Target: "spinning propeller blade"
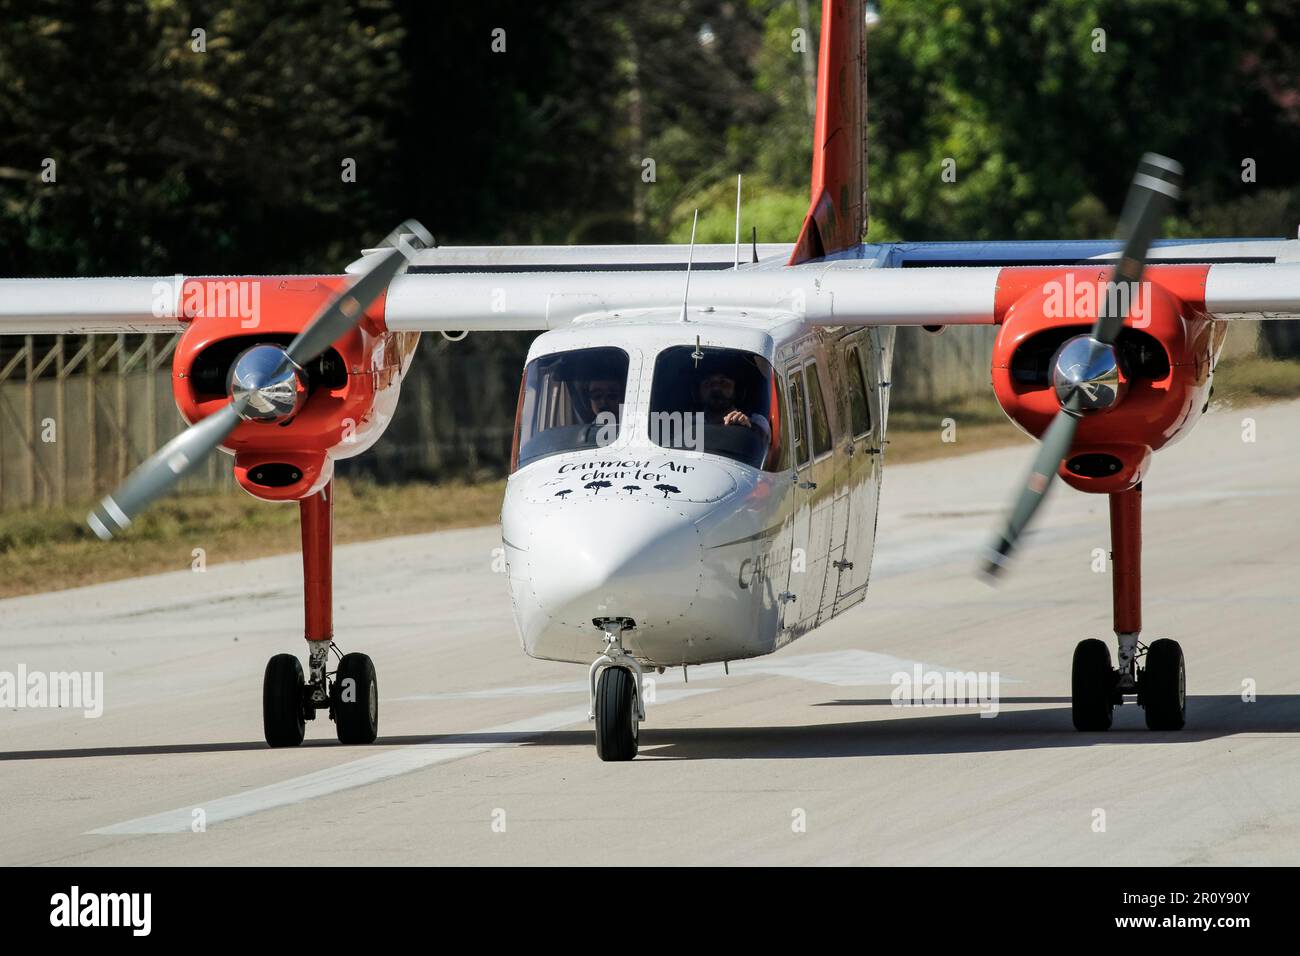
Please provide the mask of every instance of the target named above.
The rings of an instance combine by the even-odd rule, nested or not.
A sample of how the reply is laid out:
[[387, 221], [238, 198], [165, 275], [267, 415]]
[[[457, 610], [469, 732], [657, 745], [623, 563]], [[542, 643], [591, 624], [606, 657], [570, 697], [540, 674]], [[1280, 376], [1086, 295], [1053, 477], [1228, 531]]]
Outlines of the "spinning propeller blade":
[[[187, 428], [138, 466], [117, 490], [107, 496], [87, 515], [87, 523], [99, 538], [107, 540], [127, 528], [133, 519], [154, 501], [163, 496], [219, 446], [245, 418], [250, 396], [245, 394]], [[304, 365], [311, 362], [354, 327], [368, 307], [384, 292], [392, 278], [407, 264], [416, 249], [433, 244], [430, 235], [419, 223], [410, 219], [384, 240], [392, 248], [375, 256], [372, 266], [325, 306], [291, 342], [276, 373], [265, 378], [268, 383], [275, 381], [288, 365], [297, 375]]]
[[[1123, 244], [1121, 255], [1109, 279], [1109, 288], [1126, 282], [1134, 292], [1143, 275], [1150, 246], [1164, 217], [1179, 194], [1182, 168], [1175, 160], [1148, 152], [1142, 158], [1129, 191], [1121, 217], [1118, 232]], [[1018, 539], [1035, 514], [1068, 454], [1085, 407], [1082, 387], [1074, 386], [1060, 396], [1061, 408], [1043, 436], [1026, 481], [1013, 501], [1002, 531], [989, 549], [983, 568], [985, 574], [992, 578], [1005, 568]], [[1113, 348], [1123, 327], [1124, 313], [1113, 308], [1118, 297], [1102, 293], [1098, 298], [1098, 315], [1090, 336], [1085, 367], [1092, 367], [1098, 358]], [[1131, 295], [1125, 301], [1135, 301]]]

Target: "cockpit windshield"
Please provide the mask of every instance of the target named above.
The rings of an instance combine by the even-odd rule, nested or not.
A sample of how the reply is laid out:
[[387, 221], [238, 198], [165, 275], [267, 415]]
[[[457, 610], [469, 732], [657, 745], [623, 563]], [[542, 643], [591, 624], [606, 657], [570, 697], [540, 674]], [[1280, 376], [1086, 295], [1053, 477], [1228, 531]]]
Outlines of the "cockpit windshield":
[[656, 359], [651, 399], [649, 430], [651, 440], [664, 447], [690, 449], [725, 456], [757, 468], [772, 470], [782, 467], [778, 386], [769, 363], [757, 354], [734, 349], [684, 345], [663, 350]]
[[517, 414], [515, 442], [516, 468], [541, 458], [568, 451], [602, 447], [615, 441], [619, 434], [629, 366], [628, 353], [613, 347], [599, 347], [562, 352], [539, 357], [527, 364]]

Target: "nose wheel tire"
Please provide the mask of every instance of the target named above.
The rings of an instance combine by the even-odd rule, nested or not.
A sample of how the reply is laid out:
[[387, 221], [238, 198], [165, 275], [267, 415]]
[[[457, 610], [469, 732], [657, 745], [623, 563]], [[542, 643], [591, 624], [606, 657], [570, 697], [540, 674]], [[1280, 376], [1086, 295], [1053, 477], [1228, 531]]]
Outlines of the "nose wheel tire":
[[1096, 732], [1108, 730], [1112, 724], [1117, 675], [1111, 664], [1110, 652], [1106, 644], [1098, 639], [1087, 639], [1079, 642], [1074, 651], [1072, 670], [1072, 720], [1077, 731]]
[[305, 681], [301, 664], [295, 655], [281, 654], [270, 658], [265, 671], [263, 690], [263, 710], [264, 734], [267, 744], [274, 748], [301, 745], [305, 735], [305, 716], [304, 709]]
[[639, 723], [637, 715], [635, 679], [630, 671], [622, 667], [608, 666], [600, 672], [596, 689], [594, 710], [597, 754], [602, 761], [631, 761], [638, 754]]
[[338, 740], [344, 744], [370, 744], [376, 740], [378, 733], [378, 697], [376, 672], [372, 660], [364, 653], [348, 653], [340, 660], [333, 688], [333, 710]]
[[1182, 649], [1178, 642], [1168, 639], [1161, 639], [1152, 643], [1146, 652], [1146, 665], [1141, 678], [1140, 701], [1145, 710], [1145, 719], [1149, 729], [1159, 731], [1181, 730], [1185, 724], [1185, 664]]

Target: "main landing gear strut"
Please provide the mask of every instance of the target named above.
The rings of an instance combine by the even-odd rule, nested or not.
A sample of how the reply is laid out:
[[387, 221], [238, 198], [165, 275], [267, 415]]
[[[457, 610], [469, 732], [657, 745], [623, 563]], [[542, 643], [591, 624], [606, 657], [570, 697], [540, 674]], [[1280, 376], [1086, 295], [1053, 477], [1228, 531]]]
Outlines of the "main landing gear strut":
[[[376, 671], [370, 657], [359, 653], [340, 654], [332, 639], [332, 482], [319, 493], [300, 501], [304, 577], [305, 633], [308, 645], [308, 671], [305, 678], [300, 660], [292, 654], [277, 654], [267, 663], [263, 686], [263, 716], [265, 740], [272, 747], [298, 746], [304, 739], [306, 721], [315, 719], [318, 710], [324, 709], [335, 723], [339, 742], [347, 744], [370, 744], [378, 734], [378, 699]], [[328, 671], [330, 651], [338, 658], [336, 671]]]
[[1108, 645], [1099, 639], [1085, 639], [1075, 648], [1072, 670], [1072, 718], [1078, 731], [1104, 731], [1111, 727], [1114, 707], [1123, 704], [1125, 695], [1136, 695], [1138, 704], [1144, 708], [1147, 727], [1153, 730], [1180, 730], [1186, 722], [1185, 667], [1182, 649], [1175, 640], [1160, 639], [1147, 646], [1138, 641], [1141, 630], [1141, 484], [1133, 489], [1109, 495], [1112, 545], [1114, 629], [1118, 640], [1118, 667], [1112, 667]]

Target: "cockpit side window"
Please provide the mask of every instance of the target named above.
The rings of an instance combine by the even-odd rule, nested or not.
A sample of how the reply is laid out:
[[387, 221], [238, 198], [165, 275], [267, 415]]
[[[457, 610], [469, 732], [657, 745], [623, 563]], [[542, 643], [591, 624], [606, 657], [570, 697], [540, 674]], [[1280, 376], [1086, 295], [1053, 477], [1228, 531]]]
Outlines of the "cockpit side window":
[[528, 363], [524, 373], [517, 411], [513, 470], [543, 457], [568, 451], [602, 447], [615, 441], [620, 433], [629, 363], [628, 354], [619, 348], [601, 347], [574, 350], [541, 356]]
[[688, 449], [724, 456], [757, 468], [776, 469], [781, 458], [781, 430], [779, 426], [779, 396], [770, 364], [761, 355], [737, 349], [684, 345], [665, 348], [656, 359], [650, 402], [649, 439], [663, 447]]

